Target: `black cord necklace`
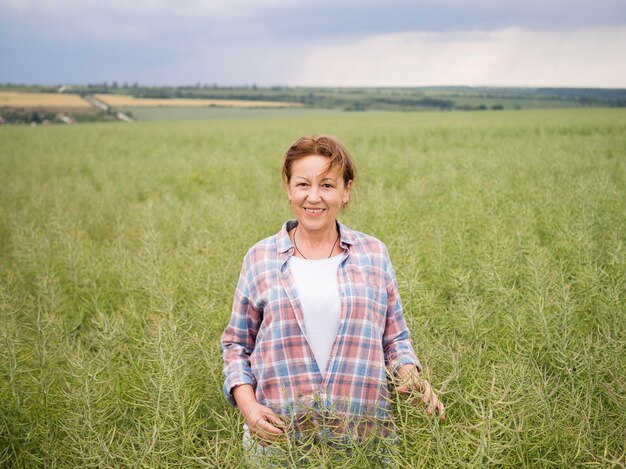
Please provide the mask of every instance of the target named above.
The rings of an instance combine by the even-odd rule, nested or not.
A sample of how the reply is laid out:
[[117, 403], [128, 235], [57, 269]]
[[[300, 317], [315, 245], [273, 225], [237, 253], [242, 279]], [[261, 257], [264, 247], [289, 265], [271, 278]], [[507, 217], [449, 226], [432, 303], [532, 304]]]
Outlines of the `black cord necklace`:
[[[293, 240], [295, 248], [305, 260], [309, 259], [303, 255], [302, 251], [298, 248], [296, 241], [296, 239], [297, 225], [294, 229], [294, 231]], [[330, 253], [328, 257], [329, 258], [331, 257], [337, 243], [339, 239], [339, 232], [335, 241], [331, 249]]]

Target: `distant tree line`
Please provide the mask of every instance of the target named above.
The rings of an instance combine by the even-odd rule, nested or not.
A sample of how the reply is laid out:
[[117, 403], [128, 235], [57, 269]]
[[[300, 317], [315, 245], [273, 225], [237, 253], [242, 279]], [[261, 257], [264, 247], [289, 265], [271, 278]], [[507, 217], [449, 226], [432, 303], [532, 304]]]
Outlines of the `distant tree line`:
[[83, 113], [61, 112], [57, 110], [41, 108], [6, 108], [0, 108], [0, 124], [4, 125], [13, 124], [52, 124], [69, 123], [62, 119], [67, 118], [72, 122], [91, 122], [112, 121], [116, 120], [115, 116], [105, 112]]
[[[219, 86], [215, 84], [202, 83], [186, 86], [145, 86], [114, 81], [63, 87], [67, 92], [83, 95], [98, 94], [122, 94], [142, 98], [172, 99], [177, 98], [200, 99], [254, 100], [265, 100], [300, 103], [307, 107], [355, 111], [378, 110], [422, 110], [435, 109], [444, 111], [453, 110], [488, 110], [575, 106], [626, 107], [626, 89], [551, 88], [491, 87], [470, 87], [466, 86], [446, 87], [298, 87], [282, 86], [260, 87], [253, 84], [242, 86]], [[36, 92], [57, 92], [62, 85], [28, 85], [8, 83], [0, 86], [0, 90], [12, 90]]]

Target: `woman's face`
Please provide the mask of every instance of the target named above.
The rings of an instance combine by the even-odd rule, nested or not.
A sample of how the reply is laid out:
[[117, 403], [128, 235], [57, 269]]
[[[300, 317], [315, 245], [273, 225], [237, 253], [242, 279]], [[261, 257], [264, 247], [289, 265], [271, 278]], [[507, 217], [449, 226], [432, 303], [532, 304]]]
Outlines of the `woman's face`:
[[347, 203], [349, 199], [352, 181], [345, 185], [338, 169], [326, 173], [329, 158], [317, 155], [311, 155], [299, 159], [293, 162], [291, 168], [291, 179], [288, 186], [288, 194], [292, 209], [300, 225], [308, 231], [322, 231], [334, 226], [337, 215], [343, 204]]

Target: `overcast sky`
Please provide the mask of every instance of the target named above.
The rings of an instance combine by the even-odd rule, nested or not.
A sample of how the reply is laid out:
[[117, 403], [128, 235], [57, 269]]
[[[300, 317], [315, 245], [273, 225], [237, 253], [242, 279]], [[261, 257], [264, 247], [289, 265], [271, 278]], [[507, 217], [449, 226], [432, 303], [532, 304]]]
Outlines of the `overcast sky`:
[[384, 0], [106, 0], [0, 0], [0, 82], [55, 84], [64, 83], [127, 82], [154, 85], [177, 85], [201, 83], [224, 85], [417, 86], [440, 85], [557, 86], [588, 87], [626, 87], [626, 0]]

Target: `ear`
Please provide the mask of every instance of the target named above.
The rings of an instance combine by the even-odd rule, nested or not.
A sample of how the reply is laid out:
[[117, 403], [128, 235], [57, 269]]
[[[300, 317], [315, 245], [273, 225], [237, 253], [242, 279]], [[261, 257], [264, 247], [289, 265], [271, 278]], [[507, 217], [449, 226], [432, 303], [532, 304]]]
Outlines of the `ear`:
[[344, 189], [344, 193], [342, 198], [343, 206], [346, 207], [350, 199], [350, 195], [352, 186], [352, 180], [349, 180], [347, 184]]

